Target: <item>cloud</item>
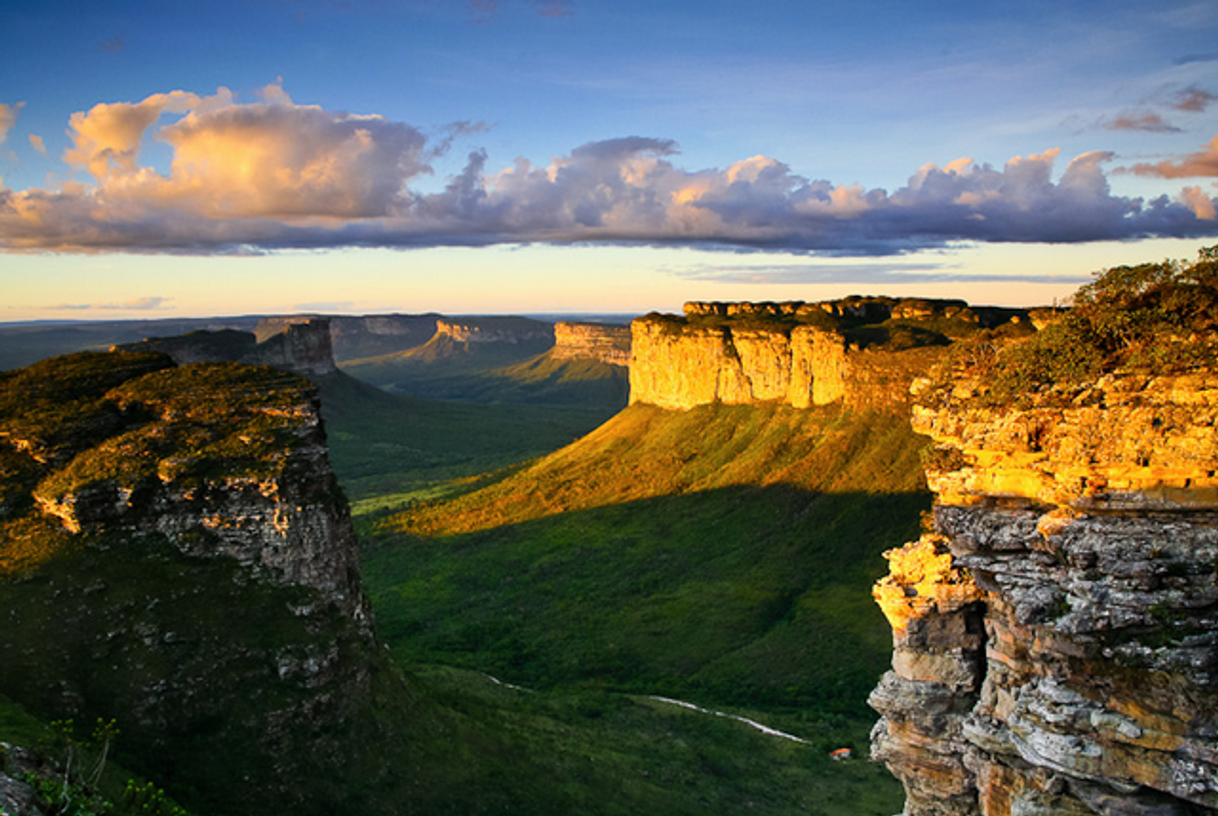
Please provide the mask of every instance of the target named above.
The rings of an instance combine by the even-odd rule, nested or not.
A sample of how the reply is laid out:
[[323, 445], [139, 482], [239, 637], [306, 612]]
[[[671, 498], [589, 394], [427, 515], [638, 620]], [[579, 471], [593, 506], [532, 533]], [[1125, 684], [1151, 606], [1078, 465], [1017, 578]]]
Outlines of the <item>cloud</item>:
[[[679, 148], [673, 140], [633, 136], [590, 142], [539, 165], [521, 157], [508, 167], [489, 168], [485, 151], [470, 151], [465, 167], [438, 192], [422, 193], [411, 185], [432, 172], [429, 161], [449, 148], [455, 136], [479, 132], [483, 124], [454, 123], [431, 140], [415, 127], [374, 115], [360, 115], [295, 104], [276, 83], [251, 102], [240, 102], [224, 87], [208, 98], [182, 91], [153, 95], [139, 102], [103, 104], [72, 116], [67, 162], [91, 180], [17, 191], [0, 187], [0, 248], [11, 250], [108, 251], [252, 254], [286, 248], [612, 242], [804, 251], [836, 255], [880, 256], [965, 242], [1072, 242], [1218, 235], [1211, 202], [1199, 188], [1149, 201], [1112, 195], [1104, 169], [1113, 155], [1097, 151], [1076, 157], [1058, 174], [1059, 150], [1013, 158], [999, 169], [967, 158], [920, 167], [903, 185], [886, 191], [805, 178], [774, 157], [752, 156], [720, 168], [689, 170], [678, 167]], [[151, 139], [167, 145], [173, 156], [162, 171], [144, 162], [141, 149]], [[1217, 146], [1184, 162], [1212, 161]]]
[[1194, 85], [1176, 92], [1172, 97], [1169, 103], [1173, 109], [1186, 112], [1203, 112], [1211, 104], [1218, 100], [1218, 96]]
[[118, 53], [125, 49], [125, 40], [120, 36], [99, 42], [99, 49], [105, 53]]
[[13, 104], [8, 104], [0, 103], [0, 145], [6, 140], [8, 132], [16, 122], [20, 111], [25, 104], [24, 102], [20, 102]]
[[1081, 284], [1091, 280], [1090, 276], [1057, 275], [1050, 277], [1031, 269], [1027, 274], [1005, 275], [973, 273], [943, 264], [906, 264], [898, 266], [890, 263], [809, 263], [801, 264], [761, 266], [749, 265], [705, 265], [687, 269], [671, 271], [673, 275], [689, 280], [723, 283], [793, 285], [842, 283], [857, 284], [960, 283], [993, 282], [1017, 283], [1022, 282]]
[[51, 310], [81, 311], [92, 310], [117, 311], [151, 311], [167, 309], [173, 299], [159, 296], [148, 296], [134, 299], [119, 303], [71, 304], [59, 304], [45, 308]]
[[1109, 119], [1101, 119], [1098, 124], [1104, 129], [1120, 131], [1140, 131], [1169, 133], [1176, 132], [1181, 132], [1181, 129], [1169, 123], [1156, 113], [1145, 111], [1130, 111]]
[[1139, 176], [1167, 178], [1218, 177], [1218, 136], [1215, 136], [1203, 149], [1188, 155], [1179, 161], [1164, 161], [1156, 163], [1137, 163], [1127, 170]]
[[28, 140], [35, 151], [43, 155], [47, 155], [47, 150], [41, 136], [34, 134], [28, 134]]

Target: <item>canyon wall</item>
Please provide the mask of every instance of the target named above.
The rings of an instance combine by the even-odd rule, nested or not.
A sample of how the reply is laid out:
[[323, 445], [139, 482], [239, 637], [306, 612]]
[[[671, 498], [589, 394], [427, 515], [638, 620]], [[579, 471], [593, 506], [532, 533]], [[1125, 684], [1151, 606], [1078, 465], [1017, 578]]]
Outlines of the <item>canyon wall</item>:
[[872, 756], [883, 760], [906, 787], [908, 816], [1050, 814], [1157, 816], [1218, 813], [1218, 378], [1210, 373], [1160, 377], [1118, 372], [1086, 385], [1025, 395], [1017, 404], [988, 405], [974, 383], [919, 384], [913, 426], [934, 440], [926, 475], [936, 497], [934, 532], [888, 555], [891, 571], [874, 592], [894, 631], [894, 663], [870, 699], [882, 717], [873, 733]]
[[880, 345], [869, 346], [852, 339], [844, 328], [789, 321], [783, 318], [850, 313], [880, 321], [890, 319], [896, 300], [858, 298], [856, 302], [776, 304], [687, 303], [684, 318], [652, 314], [632, 321], [630, 400], [680, 410], [708, 403], [744, 404], [772, 402], [803, 408], [839, 402], [850, 408], [906, 409], [909, 385], [914, 376], [928, 369], [947, 346], [931, 345], [898, 350]]
[[[434, 336], [439, 315], [432, 313], [414, 315], [392, 314], [353, 316], [328, 316], [333, 356], [336, 360], [343, 361], [397, 352], [421, 345]], [[259, 343], [284, 332], [287, 327], [321, 319], [320, 315], [292, 315], [261, 318], [255, 330]]]
[[608, 324], [559, 322], [554, 325], [555, 345], [551, 354], [557, 360], [590, 359], [618, 366], [629, 366], [631, 361], [631, 327]]
[[154, 352], [168, 355], [178, 365], [203, 362], [242, 362], [253, 365], [264, 365], [301, 374], [327, 374], [336, 370], [329, 319], [309, 317], [263, 319], [253, 333], [234, 330], [198, 331], [171, 337], [151, 337], [139, 342], [116, 345], [112, 350], [134, 352]]
[[510, 344], [531, 343], [540, 341], [553, 343], [554, 329], [551, 324], [526, 318], [516, 317], [476, 317], [474, 318], [441, 318], [436, 321], [435, 339], [446, 338], [456, 342], [469, 343], [505, 343]]

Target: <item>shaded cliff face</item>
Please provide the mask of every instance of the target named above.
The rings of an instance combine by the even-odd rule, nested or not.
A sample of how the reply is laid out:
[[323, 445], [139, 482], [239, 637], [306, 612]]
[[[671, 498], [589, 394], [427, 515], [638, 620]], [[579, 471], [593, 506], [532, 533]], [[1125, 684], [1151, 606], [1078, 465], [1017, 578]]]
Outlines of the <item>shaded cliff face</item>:
[[[821, 303], [687, 303], [684, 318], [652, 314], [632, 322], [631, 401], [684, 410], [707, 403], [746, 404], [774, 402], [802, 408], [839, 402], [853, 408], [906, 409], [910, 381], [931, 366], [954, 339], [980, 330], [977, 314], [955, 301], [903, 301], [890, 298], [852, 298]], [[1013, 310], [992, 310], [998, 323], [1024, 318]]]
[[136, 352], [154, 352], [168, 355], [178, 365], [202, 362], [242, 362], [253, 365], [265, 365], [306, 375], [331, 373], [336, 370], [332, 347], [330, 322], [324, 318], [287, 317], [262, 319], [254, 333], [233, 330], [199, 331], [172, 337], [152, 337], [139, 342], [116, 346], [114, 350]]
[[883, 717], [873, 734], [873, 755], [884, 760], [906, 786], [908, 814], [1192, 814], [1218, 811], [1218, 376], [1205, 372], [1158, 377], [1118, 371], [1092, 382], [1043, 389], [1012, 404], [986, 405], [971, 382], [924, 390], [914, 413], [914, 428], [935, 439], [926, 474], [936, 499], [935, 532], [889, 555], [892, 573], [875, 590], [894, 631], [894, 665], [871, 697]]
[[[328, 316], [333, 354], [335, 360], [342, 361], [401, 351], [423, 344], [434, 335], [438, 314], [431, 313], [422, 315], [392, 314], [356, 316]], [[293, 315], [262, 318], [255, 329], [259, 343], [284, 332], [288, 327], [320, 319], [319, 315]]]
[[459, 343], [501, 343], [514, 344], [544, 342], [552, 343], [554, 338], [554, 330], [551, 324], [526, 318], [512, 317], [479, 317], [477, 318], [441, 318], [436, 321], [436, 338], [447, 338]]
[[554, 325], [555, 344], [551, 355], [558, 360], [577, 359], [589, 359], [619, 366], [629, 366], [631, 358], [631, 330], [628, 326], [588, 323], [559, 322]]
[[315, 390], [306, 380], [280, 371], [231, 363], [176, 366], [164, 354], [115, 352], [52, 359], [0, 378], [0, 460], [4, 474], [0, 532], [0, 691], [47, 718], [114, 718], [122, 725], [124, 764], [192, 794], [192, 808], [221, 812], [332, 812], [345, 755], [344, 729], [369, 701], [378, 659], [345, 501], [329, 468]]

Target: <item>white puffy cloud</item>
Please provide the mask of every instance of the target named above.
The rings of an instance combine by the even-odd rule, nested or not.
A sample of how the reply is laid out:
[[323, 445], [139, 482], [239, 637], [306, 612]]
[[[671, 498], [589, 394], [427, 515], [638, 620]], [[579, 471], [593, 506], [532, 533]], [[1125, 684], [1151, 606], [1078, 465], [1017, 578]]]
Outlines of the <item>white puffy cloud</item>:
[[[72, 145], [63, 158], [93, 180], [52, 189], [0, 190], [0, 248], [86, 251], [257, 252], [288, 247], [467, 245], [532, 242], [617, 242], [676, 243], [880, 255], [959, 242], [1076, 242], [1156, 236], [1194, 237], [1218, 234], [1213, 202], [1198, 187], [1151, 201], [1112, 195], [1104, 169], [1112, 154], [1092, 151], [1072, 159], [1057, 178], [1058, 149], [1011, 159], [1001, 169], [965, 158], [920, 167], [903, 186], [886, 190], [805, 178], [774, 157], [752, 156], [720, 169], [684, 170], [676, 164], [676, 142], [635, 136], [588, 143], [541, 166], [521, 157], [508, 167], [490, 170], [485, 152], [472, 151], [465, 167], [438, 193], [411, 191], [411, 182], [431, 171], [427, 162], [447, 150], [454, 135], [476, 133], [484, 126], [458, 122], [430, 141], [415, 127], [374, 115], [358, 115], [295, 104], [277, 83], [263, 90], [257, 102], [239, 102], [224, 88], [208, 98], [181, 91], [153, 95], [140, 102], [99, 105], [71, 119]], [[171, 148], [172, 161], [162, 171], [144, 163], [141, 149], [152, 138]]]

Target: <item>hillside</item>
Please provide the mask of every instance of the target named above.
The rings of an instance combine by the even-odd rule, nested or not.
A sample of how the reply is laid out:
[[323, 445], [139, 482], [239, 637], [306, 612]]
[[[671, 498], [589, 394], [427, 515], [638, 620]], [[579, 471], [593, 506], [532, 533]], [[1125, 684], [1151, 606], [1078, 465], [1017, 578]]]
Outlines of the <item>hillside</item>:
[[853, 415], [835, 409], [799, 410], [781, 406], [708, 406], [683, 413], [636, 405], [573, 444], [479, 491], [361, 523], [366, 578], [385, 638], [404, 662], [443, 662], [480, 668], [522, 685], [548, 687], [590, 683], [628, 691], [693, 695], [704, 702], [803, 708], [861, 716], [865, 696], [888, 655], [888, 635], [867, 597], [868, 586], [882, 572], [881, 552], [918, 528], [920, 511], [929, 505], [917, 463], [922, 443], [898, 416], [880, 413]]
[[439, 319], [434, 336], [421, 346], [385, 355], [344, 361], [343, 370], [357, 378], [393, 393], [446, 401], [519, 405], [558, 405], [616, 410], [627, 403], [627, 373], [624, 366], [599, 360], [595, 355], [555, 348], [555, 326], [526, 318]]

